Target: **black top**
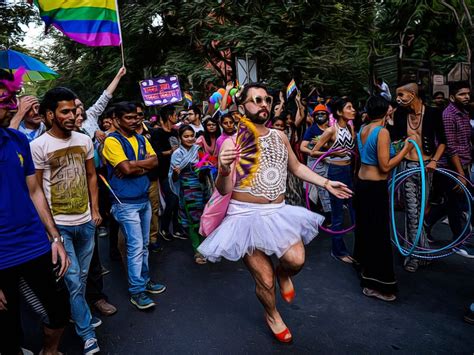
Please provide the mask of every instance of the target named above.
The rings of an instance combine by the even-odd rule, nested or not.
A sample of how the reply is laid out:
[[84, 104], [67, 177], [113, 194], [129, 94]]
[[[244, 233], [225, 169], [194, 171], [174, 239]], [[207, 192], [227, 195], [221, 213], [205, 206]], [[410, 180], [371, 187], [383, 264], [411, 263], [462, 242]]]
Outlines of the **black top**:
[[171, 155], [163, 156], [162, 152], [171, 150], [171, 143], [176, 144], [179, 140], [177, 131], [173, 129], [169, 132], [166, 131], [161, 128], [151, 130], [151, 144], [157, 155], [159, 164], [158, 165], [157, 174], [153, 174], [161, 180], [168, 178], [168, 172], [170, 167]]
[[[422, 147], [420, 147], [423, 151], [425, 155], [432, 156], [435, 154], [437, 146], [440, 144], [446, 144], [446, 140], [442, 118], [442, 112], [435, 108], [425, 106], [425, 111], [422, 123], [422, 128], [421, 132], [422, 138]], [[391, 140], [394, 141], [405, 139], [408, 137], [407, 132], [408, 126], [407, 119], [409, 111], [406, 108], [400, 107], [395, 111], [394, 118], [394, 126], [386, 126], [390, 133]]]

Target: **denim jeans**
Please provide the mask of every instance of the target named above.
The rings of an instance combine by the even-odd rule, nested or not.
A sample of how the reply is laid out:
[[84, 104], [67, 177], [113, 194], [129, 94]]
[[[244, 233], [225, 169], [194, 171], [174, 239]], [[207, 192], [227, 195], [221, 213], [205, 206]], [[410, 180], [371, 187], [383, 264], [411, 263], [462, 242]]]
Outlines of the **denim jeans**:
[[[343, 205], [347, 203], [352, 223], [355, 221], [354, 212], [352, 205], [352, 199], [340, 199], [331, 194], [330, 193], [332, 230], [338, 231], [343, 229], [344, 213]], [[351, 165], [342, 166], [331, 164], [329, 164], [328, 175], [328, 179], [330, 180], [342, 182], [352, 189], [353, 185], [352, 178], [352, 170]], [[339, 257], [349, 255], [343, 239], [343, 234], [336, 234], [332, 236], [332, 251], [333, 255]]]
[[127, 265], [129, 289], [129, 294], [134, 295], [145, 291], [146, 284], [150, 280], [148, 262], [148, 248], [151, 218], [152, 211], [150, 202], [140, 204], [114, 203], [111, 209], [111, 213], [119, 224], [125, 239], [127, 254]]
[[91, 220], [89, 222], [75, 226], [58, 225], [59, 231], [64, 239], [64, 245], [71, 264], [64, 277], [69, 294], [71, 309], [71, 317], [75, 324], [75, 328], [78, 335], [85, 341], [91, 338], [96, 338], [94, 328], [91, 323], [92, 317], [85, 295], [86, 291], [86, 284], [88, 272], [94, 248], [94, 244], [95, 225]]

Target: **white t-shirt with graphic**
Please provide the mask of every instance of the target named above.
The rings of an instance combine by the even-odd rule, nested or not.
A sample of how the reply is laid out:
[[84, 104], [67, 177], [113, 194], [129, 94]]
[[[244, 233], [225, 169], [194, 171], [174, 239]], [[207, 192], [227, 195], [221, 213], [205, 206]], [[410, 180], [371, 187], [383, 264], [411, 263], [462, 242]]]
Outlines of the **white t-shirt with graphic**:
[[94, 149], [92, 140], [87, 135], [75, 132], [67, 139], [55, 138], [48, 132], [31, 142], [32, 157], [37, 170], [43, 170], [43, 188], [56, 224], [70, 226], [80, 225], [89, 222], [91, 218], [88, 187], [85, 162], [94, 158]]

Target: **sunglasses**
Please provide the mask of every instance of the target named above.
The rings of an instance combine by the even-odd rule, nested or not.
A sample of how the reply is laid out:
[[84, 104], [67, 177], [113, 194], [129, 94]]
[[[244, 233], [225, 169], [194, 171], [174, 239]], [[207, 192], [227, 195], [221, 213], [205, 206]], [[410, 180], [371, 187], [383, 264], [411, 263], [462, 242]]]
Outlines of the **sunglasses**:
[[271, 96], [267, 96], [263, 97], [259, 95], [254, 95], [256, 96], [253, 96], [249, 99], [244, 102], [244, 104], [251, 101], [255, 104], [260, 106], [261, 105], [264, 103], [269, 107], [271, 107], [273, 102], [273, 97]]

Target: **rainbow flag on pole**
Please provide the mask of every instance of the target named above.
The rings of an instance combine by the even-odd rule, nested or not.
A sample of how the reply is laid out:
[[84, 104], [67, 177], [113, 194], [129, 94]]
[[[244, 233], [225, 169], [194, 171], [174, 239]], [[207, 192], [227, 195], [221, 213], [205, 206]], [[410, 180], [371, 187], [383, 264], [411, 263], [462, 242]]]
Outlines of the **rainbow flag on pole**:
[[34, 0], [35, 5], [39, 8], [41, 17], [46, 25], [46, 32], [51, 25], [58, 29], [73, 40], [88, 46], [119, 46], [121, 42], [120, 22], [118, 12], [118, 8], [116, 0]]
[[297, 90], [297, 87], [295, 82], [293, 78], [290, 83], [289, 83], [287, 87], [286, 94], [287, 98], [289, 98], [294, 91]]
[[191, 106], [193, 101], [193, 98], [191, 94], [187, 92], [185, 92], [184, 95], [184, 97], [188, 106]]

